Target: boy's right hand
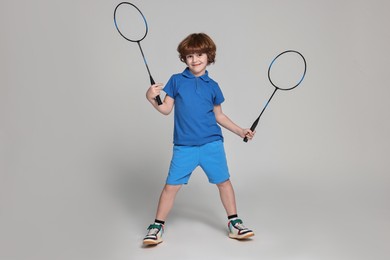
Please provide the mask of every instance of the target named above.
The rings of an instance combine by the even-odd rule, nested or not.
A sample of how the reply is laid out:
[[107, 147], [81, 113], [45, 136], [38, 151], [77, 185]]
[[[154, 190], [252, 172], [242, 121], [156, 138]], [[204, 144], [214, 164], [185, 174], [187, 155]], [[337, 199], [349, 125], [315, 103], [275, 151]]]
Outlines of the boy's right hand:
[[163, 84], [161, 83], [156, 83], [158, 84], [151, 85], [147, 91], [146, 94], [146, 96], [149, 101], [153, 101], [160, 93], [163, 88]]

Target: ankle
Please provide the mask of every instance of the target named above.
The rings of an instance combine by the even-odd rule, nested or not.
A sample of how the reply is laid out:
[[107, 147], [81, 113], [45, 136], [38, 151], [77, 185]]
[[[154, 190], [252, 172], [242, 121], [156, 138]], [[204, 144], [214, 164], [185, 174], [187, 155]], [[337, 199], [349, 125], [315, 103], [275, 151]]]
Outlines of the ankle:
[[229, 222], [230, 221], [234, 220], [238, 218], [238, 215], [236, 214], [232, 214], [234, 215], [229, 215], [228, 218]]
[[155, 219], [154, 223], [157, 224], [164, 225], [165, 223], [165, 221], [157, 219]]

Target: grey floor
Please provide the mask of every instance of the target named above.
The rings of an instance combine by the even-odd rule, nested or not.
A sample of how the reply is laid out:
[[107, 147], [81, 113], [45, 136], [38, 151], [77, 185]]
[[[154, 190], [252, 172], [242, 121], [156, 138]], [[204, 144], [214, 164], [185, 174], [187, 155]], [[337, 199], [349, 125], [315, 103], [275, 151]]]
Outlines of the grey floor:
[[[264, 184], [255, 183], [239, 185], [237, 192], [239, 196], [240, 213], [248, 225], [256, 231], [256, 236], [251, 240], [244, 242], [237, 241], [227, 238], [226, 233], [225, 217], [216, 199], [217, 195], [212, 189], [199, 189], [192, 187], [181, 191], [188, 201], [180, 200], [166, 229], [165, 242], [156, 248], [145, 249], [138, 246], [134, 248], [134, 259], [150, 259], [163, 256], [174, 259], [311, 259], [379, 259], [388, 259], [390, 251], [388, 245], [390, 237], [388, 213], [379, 205], [369, 205], [368, 201], [362, 202], [360, 198], [353, 198], [353, 194], [338, 194], [336, 190], [330, 195], [328, 191], [318, 190], [314, 187], [306, 187], [296, 183], [292, 185], [285, 181], [277, 182]], [[134, 238], [133, 242], [137, 244], [140, 238]], [[201, 197], [205, 191], [211, 195]]]
[[[195, 171], [190, 183], [179, 192], [174, 208], [167, 221], [164, 242], [156, 247], [144, 248], [141, 243], [147, 227], [154, 217], [156, 204], [164, 178], [161, 174], [155, 174], [159, 167], [165, 167], [164, 163], [158, 166], [137, 168], [132, 165], [105, 168], [98, 162], [88, 167], [82, 162], [73, 161], [71, 165], [61, 167], [50, 163], [42, 165], [42, 173], [37, 172], [32, 176], [23, 175], [3, 176], [0, 245], [0, 259], [5, 260], [95, 260], [154, 259], [158, 258], [183, 259], [257, 259], [364, 260], [368, 259], [385, 260], [389, 258], [390, 222], [385, 185], [376, 184], [376, 191], [369, 187], [374, 183], [369, 180], [344, 179], [340, 173], [331, 177], [318, 171], [304, 174], [280, 169], [276, 171], [264, 171], [259, 167], [256, 179], [250, 170], [237, 172], [240, 166], [232, 162], [232, 181], [235, 185], [239, 214], [256, 233], [254, 238], [243, 242], [227, 238], [226, 217], [215, 186], [208, 183], [201, 170]], [[58, 172], [44, 171], [45, 167], [50, 168]]]

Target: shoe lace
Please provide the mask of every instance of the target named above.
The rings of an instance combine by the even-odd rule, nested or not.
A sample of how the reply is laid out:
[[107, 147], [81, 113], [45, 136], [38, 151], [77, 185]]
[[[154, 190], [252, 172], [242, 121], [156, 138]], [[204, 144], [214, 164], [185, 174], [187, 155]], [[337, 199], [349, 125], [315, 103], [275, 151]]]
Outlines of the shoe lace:
[[161, 230], [162, 226], [157, 224], [152, 224], [148, 227], [148, 231], [149, 230], [147, 235], [149, 236], [150, 235], [157, 235], [157, 233]]
[[249, 229], [245, 227], [241, 219], [237, 219], [232, 221], [232, 225], [240, 230], [242, 230]]

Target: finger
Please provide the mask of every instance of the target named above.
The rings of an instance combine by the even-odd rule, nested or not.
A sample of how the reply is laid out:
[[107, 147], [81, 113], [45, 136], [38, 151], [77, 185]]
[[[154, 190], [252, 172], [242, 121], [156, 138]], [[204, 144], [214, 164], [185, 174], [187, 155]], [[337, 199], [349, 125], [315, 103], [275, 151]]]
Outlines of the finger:
[[163, 83], [157, 83], [152, 86], [156, 87], [162, 87], [163, 85]]
[[252, 139], [254, 137], [254, 133], [251, 131], [249, 132], [248, 132], [246, 136], [248, 139]]

